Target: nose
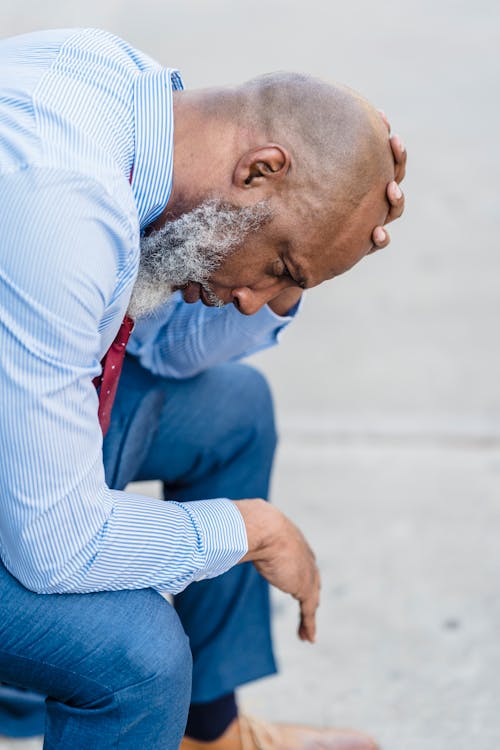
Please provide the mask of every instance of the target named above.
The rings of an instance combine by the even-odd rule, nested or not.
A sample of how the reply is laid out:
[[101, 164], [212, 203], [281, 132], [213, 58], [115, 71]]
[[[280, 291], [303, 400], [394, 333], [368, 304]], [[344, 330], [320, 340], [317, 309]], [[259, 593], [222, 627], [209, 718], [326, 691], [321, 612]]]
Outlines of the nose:
[[276, 296], [282, 289], [274, 284], [264, 290], [255, 290], [248, 287], [241, 287], [232, 290], [232, 297], [239, 311], [246, 315], [251, 315], [255, 313]]

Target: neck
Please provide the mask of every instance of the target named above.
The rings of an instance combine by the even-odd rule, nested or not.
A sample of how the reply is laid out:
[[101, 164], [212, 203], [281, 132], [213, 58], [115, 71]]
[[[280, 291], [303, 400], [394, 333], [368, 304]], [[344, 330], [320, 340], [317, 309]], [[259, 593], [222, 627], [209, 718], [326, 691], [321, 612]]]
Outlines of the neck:
[[234, 167], [241, 152], [259, 143], [258, 133], [239, 126], [236, 97], [231, 90], [221, 89], [206, 89], [208, 90], [174, 91], [174, 172], [172, 193], [164, 211], [154, 224], [155, 229], [163, 225], [167, 219], [178, 218], [181, 214], [191, 210], [207, 198], [230, 196]]
[[170, 217], [176, 218], [197, 205], [227, 180], [228, 153], [233, 147], [230, 127], [224, 122], [215, 123], [213, 118], [204, 106], [204, 92], [183, 92], [174, 92], [174, 175], [172, 192], [166, 211]]

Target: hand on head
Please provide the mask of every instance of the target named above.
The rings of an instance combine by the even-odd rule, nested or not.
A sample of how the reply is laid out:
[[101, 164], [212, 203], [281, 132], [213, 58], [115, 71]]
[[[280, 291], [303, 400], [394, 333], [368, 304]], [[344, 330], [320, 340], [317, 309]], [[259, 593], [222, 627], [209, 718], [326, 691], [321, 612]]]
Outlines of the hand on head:
[[399, 186], [405, 176], [407, 159], [407, 153], [401, 140], [398, 135], [390, 135], [391, 128], [385, 113], [380, 110], [380, 114], [390, 136], [390, 143], [394, 158], [395, 170], [395, 178], [387, 186], [387, 198], [390, 206], [389, 213], [383, 226], [379, 226], [375, 227], [372, 236], [375, 247], [373, 251], [386, 247], [390, 242], [390, 236], [384, 226], [401, 217], [404, 211], [405, 205], [405, 197]]

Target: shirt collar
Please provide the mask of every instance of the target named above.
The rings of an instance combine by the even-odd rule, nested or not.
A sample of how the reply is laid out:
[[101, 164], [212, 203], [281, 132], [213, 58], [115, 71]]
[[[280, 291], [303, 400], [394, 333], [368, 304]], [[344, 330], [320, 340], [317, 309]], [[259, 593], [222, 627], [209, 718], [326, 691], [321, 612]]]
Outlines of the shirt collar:
[[138, 212], [141, 230], [150, 224], [165, 208], [171, 193], [173, 178], [173, 133], [174, 129], [173, 108], [173, 90], [182, 90], [184, 86], [178, 70], [166, 68], [142, 73], [135, 82], [134, 102], [135, 124], [135, 155], [131, 183]]

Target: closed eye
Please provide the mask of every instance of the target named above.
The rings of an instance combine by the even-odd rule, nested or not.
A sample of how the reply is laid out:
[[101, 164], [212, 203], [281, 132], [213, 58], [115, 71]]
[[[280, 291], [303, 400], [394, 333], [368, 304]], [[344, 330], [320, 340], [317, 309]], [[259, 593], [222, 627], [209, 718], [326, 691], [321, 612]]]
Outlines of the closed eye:
[[286, 265], [287, 264], [283, 263], [284, 269], [281, 275], [281, 278], [286, 278], [290, 279], [299, 287], [305, 290], [306, 286], [306, 285], [305, 281], [296, 279], [291, 273], [289, 269]]
[[276, 262], [277, 265], [279, 262], [279, 268], [275, 267], [274, 272], [275, 277], [281, 279], [289, 279], [295, 283], [299, 288], [305, 289], [306, 285], [305, 281], [301, 279], [299, 280], [293, 276], [287, 265], [282, 257], [279, 257]]

